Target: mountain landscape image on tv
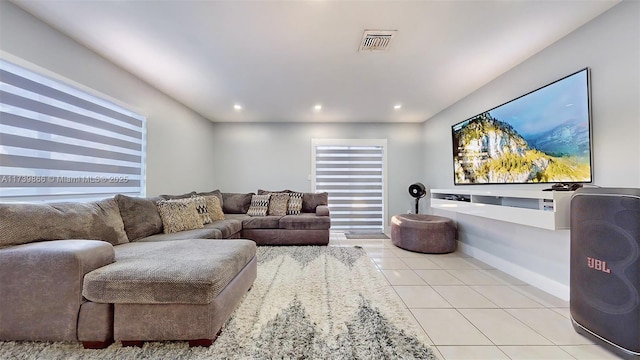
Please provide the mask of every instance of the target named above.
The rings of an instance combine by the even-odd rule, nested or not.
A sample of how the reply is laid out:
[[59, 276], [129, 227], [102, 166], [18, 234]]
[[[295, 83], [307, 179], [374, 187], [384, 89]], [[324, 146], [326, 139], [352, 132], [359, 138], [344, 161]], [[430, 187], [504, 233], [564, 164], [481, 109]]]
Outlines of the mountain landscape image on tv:
[[454, 181], [455, 185], [468, 184], [576, 183], [592, 181], [589, 88], [589, 74], [586, 68], [511, 101], [452, 126], [454, 167]]

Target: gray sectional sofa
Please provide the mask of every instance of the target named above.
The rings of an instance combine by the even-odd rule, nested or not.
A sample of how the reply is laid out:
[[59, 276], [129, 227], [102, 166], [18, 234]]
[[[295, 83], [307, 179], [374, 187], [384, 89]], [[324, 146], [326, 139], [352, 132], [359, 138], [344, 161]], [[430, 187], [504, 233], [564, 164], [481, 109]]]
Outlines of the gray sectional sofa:
[[[188, 239], [192, 238], [207, 239], [226, 239], [241, 238], [253, 240], [258, 245], [327, 245], [329, 241], [330, 227], [330, 216], [327, 193], [303, 193], [301, 213], [296, 215], [283, 215], [251, 216], [247, 215], [254, 193], [224, 193], [218, 190], [208, 192], [193, 192], [177, 195], [163, 195], [152, 198], [135, 198], [119, 195], [116, 198], [127, 227], [129, 220], [131, 228], [136, 228], [135, 241], [158, 241]], [[196, 195], [205, 196], [215, 196], [219, 197], [225, 218], [205, 225], [202, 229], [196, 229], [167, 234], [162, 232], [162, 224], [154, 204], [160, 199], [181, 199]], [[294, 192], [289, 190], [275, 191], [258, 190], [258, 194]]]
[[253, 217], [246, 215], [253, 194], [223, 193], [216, 191], [206, 194], [220, 196], [225, 218], [196, 229], [165, 234], [155, 204], [161, 199], [187, 197], [194, 193], [154, 198], [138, 198], [123, 196], [87, 203], [19, 204], [0, 203], [0, 336], [0, 340], [81, 341], [86, 348], [103, 348], [115, 340], [127, 345], [140, 345], [142, 341], [187, 340], [193, 346], [210, 345], [257, 276], [256, 245], [295, 244], [327, 244], [329, 236], [329, 213], [325, 194], [305, 194], [307, 202], [299, 215]]

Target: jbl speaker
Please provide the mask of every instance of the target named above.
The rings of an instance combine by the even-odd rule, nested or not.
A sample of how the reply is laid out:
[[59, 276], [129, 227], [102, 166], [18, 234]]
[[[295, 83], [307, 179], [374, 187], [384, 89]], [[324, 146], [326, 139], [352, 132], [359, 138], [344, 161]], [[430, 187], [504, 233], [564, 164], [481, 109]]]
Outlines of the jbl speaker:
[[610, 349], [628, 358], [637, 358], [640, 353], [640, 189], [612, 188], [584, 188], [575, 192], [571, 200], [571, 220], [570, 235], [571, 239], [570, 288], [570, 310], [575, 330], [608, 345]]

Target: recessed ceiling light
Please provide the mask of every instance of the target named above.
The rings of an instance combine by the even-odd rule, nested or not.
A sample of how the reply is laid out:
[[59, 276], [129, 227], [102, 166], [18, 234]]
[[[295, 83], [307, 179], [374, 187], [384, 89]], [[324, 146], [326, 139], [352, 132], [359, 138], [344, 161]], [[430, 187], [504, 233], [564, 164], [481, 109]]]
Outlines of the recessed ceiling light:
[[403, 107], [402, 106], [401, 104], [396, 104], [395, 106], [394, 104], [394, 109], [397, 110]]
[[316, 111], [320, 111], [322, 109], [322, 105], [318, 104], [314, 106], [314, 110]]
[[238, 104], [234, 104], [234, 106], [233, 106], [235, 110], [238, 110], [236, 111], [242, 110], [242, 106]]

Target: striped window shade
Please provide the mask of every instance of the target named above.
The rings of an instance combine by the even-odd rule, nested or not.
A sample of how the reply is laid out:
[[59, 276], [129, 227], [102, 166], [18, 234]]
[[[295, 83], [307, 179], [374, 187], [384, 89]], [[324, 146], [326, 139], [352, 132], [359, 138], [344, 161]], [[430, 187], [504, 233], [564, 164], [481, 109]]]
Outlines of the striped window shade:
[[0, 202], [19, 201], [90, 200], [108, 197], [118, 193], [140, 196], [145, 194], [145, 132], [146, 118], [106, 100], [4, 60], [0, 58]]
[[328, 192], [331, 221], [331, 229], [345, 231], [383, 231], [384, 201], [384, 146], [379, 146], [323, 145], [315, 145], [315, 191]]

